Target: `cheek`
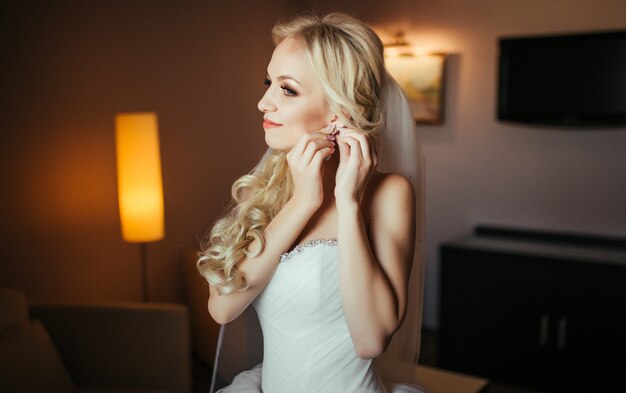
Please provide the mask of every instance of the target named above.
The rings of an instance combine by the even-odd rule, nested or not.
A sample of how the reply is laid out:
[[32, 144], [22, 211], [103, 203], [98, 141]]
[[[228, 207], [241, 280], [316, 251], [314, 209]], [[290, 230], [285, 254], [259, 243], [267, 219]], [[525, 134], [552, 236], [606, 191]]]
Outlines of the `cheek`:
[[290, 123], [294, 132], [300, 135], [306, 133], [317, 131], [326, 126], [325, 121], [325, 113], [324, 108], [318, 105], [303, 105], [303, 107], [296, 111], [292, 112], [291, 121]]

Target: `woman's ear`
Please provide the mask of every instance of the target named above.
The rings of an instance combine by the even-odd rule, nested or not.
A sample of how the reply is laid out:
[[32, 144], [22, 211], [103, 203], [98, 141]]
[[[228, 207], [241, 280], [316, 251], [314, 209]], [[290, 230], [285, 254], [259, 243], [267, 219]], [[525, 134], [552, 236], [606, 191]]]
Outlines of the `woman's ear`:
[[351, 119], [351, 118], [348, 113], [344, 113], [343, 116], [337, 115], [335, 115], [335, 117], [333, 121], [336, 122], [342, 126], [349, 126], [352, 124]]

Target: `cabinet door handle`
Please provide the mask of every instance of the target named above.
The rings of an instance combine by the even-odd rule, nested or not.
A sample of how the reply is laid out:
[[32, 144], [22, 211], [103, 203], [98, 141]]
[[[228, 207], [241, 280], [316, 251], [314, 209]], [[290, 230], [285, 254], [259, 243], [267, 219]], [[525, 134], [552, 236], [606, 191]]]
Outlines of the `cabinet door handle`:
[[548, 339], [549, 316], [550, 315], [546, 313], [542, 314], [542, 315], [540, 319], [539, 340], [540, 346], [544, 346], [547, 345]]
[[567, 318], [562, 316], [559, 320], [558, 325], [557, 347], [557, 348], [561, 350], [565, 348], [566, 346], [567, 324]]

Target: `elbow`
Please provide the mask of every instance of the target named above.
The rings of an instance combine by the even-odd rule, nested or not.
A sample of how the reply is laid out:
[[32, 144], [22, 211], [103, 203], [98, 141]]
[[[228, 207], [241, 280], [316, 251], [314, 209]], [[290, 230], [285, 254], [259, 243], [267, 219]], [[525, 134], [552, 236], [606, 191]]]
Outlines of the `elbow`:
[[399, 326], [399, 324], [393, 324], [393, 326], [382, 327], [376, 332], [372, 331], [368, 332], [362, 331], [360, 333], [353, 336], [353, 342], [356, 354], [360, 358], [365, 360], [368, 359], [373, 359], [382, 355], [388, 347], [395, 332]]
[[214, 321], [220, 325], [224, 325], [232, 321], [234, 318], [226, 312], [221, 308], [215, 307], [209, 299], [208, 306], [208, 310], [211, 317]]
[[230, 321], [226, 316], [216, 313], [210, 313], [210, 314], [212, 318], [216, 323], [220, 325], [224, 325], [230, 322]]
[[359, 358], [365, 360], [370, 359], [374, 359], [381, 355], [384, 351], [383, 345], [375, 345], [369, 344], [371, 345], [359, 345], [355, 347], [356, 353]]
[[383, 354], [387, 347], [389, 342], [387, 338], [373, 338], [365, 340], [359, 340], [359, 342], [355, 342], [355, 350], [358, 357], [365, 360], [370, 359], [374, 359], [378, 357]]

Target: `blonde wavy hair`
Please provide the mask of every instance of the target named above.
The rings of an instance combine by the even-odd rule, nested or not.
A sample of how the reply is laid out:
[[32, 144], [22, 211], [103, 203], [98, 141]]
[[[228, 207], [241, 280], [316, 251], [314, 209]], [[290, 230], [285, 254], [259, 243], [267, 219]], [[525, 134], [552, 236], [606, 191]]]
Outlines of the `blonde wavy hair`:
[[[339, 121], [370, 134], [375, 139], [383, 124], [383, 117], [380, 110], [380, 99], [385, 72], [382, 42], [373, 30], [361, 21], [342, 13], [332, 13], [324, 16], [302, 15], [276, 24], [271, 32], [275, 47], [287, 38], [296, 39], [302, 44], [307, 58], [323, 86], [329, 111], [337, 116]], [[238, 268], [239, 263], [247, 257], [255, 257], [263, 252], [265, 245], [264, 230], [292, 196], [293, 184], [286, 158], [286, 153], [270, 149], [252, 171], [235, 181], [231, 189], [232, 201], [227, 213], [215, 223], [209, 234], [202, 242], [197, 265], [200, 274], [222, 294], [244, 290], [249, 287], [244, 276]], [[250, 244], [256, 240], [260, 246], [251, 251]]]

